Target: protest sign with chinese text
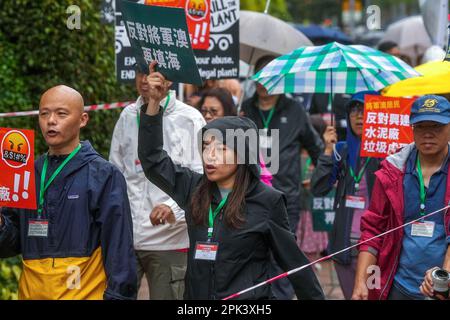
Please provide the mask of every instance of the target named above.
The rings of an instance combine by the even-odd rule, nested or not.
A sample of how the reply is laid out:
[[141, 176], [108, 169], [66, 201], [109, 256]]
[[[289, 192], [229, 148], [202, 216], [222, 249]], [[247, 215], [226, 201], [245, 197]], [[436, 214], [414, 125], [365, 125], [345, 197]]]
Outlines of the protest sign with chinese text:
[[0, 207], [10, 207], [28, 209], [36, 209], [35, 177], [34, 166], [34, 131], [28, 130], [4, 128], [0, 128], [0, 148], [1, 152], [0, 169]]
[[403, 98], [398, 98], [370, 95], [365, 95], [364, 117], [363, 132], [361, 146], [361, 157], [366, 157], [383, 158], [390, 154], [397, 152], [401, 148], [413, 141], [413, 135], [409, 120], [411, 106], [415, 99]]
[[177, 7], [185, 9], [189, 33], [193, 49], [200, 50], [207, 50], [209, 46], [210, 36], [210, 8], [211, 10], [210, 0], [146, 0], [145, 5], [157, 5], [171, 7]]
[[147, 70], [150, 62], [156, 60], [158, 61], [157, 70], [163, 74], [170, 81], [200, 85], [202, 84], [189, 38], [184, 9], [170, 7], [150, 6], [124, 1], [122, 3], [122, 13], [125, 27], [132, 46], [135, 53], [136, 60], [142, 70]]
[[322, 231], [331, 232], [334, 222], [335, 218], [334, 203], [335, 191], [334, 187], [326, 196], [322, 197], [313, 197], [312, 200], [311, 210], [313, 221], [313, 231]]

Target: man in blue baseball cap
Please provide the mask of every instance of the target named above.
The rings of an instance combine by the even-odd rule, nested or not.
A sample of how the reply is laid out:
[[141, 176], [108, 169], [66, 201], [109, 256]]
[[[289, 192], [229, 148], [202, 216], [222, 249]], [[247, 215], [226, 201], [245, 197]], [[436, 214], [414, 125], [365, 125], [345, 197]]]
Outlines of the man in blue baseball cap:
[[426, 95], [416, 100], [413, 105], [411, 111], [410, 123], [414, 124], [425, 121], [430, 121], [435, 122], [447, 125], [450, 121], [450, 102], [442, 96], [432, 95]]
[[[426, 295], [433, 295], [429, 284], [422, 284], [423, 276], [433, 267], [437, 266], [450, 271], [450, 251], [448, 246], [450, 242], [450, 215], [446, 215], [444, 209], [450, 201], [450, 185], [448, 179], [449, 163], [450, 117], [450, 102], [444, 98], [434, 95], [426, 95], [416, 100], [411, 109], [410, 122], [413, 128], [414, 142], [391, 156], [381, 163], [381, 168], [377, 173], [369, 208], [364, 214], [361, 221], [361, 241], [368, 241], [360, 246], [353, 299], [421, 300]], [[374, 264], [379, 267], [380, 280], [378, 285], [369, 286], [367, 280], [369, 276], [368, 270], [373, 270]], [[372, 239], [377, 235], [415, 220], [419, 221], [403, 227], [380, 238]], [[437, 211], [438, 213], [425, 217], [427, 215]]]
[[[415, 116], [410, 119], [415, 128], [423, 131], [433, 131], [434, 134], [439, 143], [431, 143], [427, 140], [423, 140], [424, 151], [431, 155], [429, 157], [437, 156], [436, 161], [443, 158], [440, 153], [445, 154], [447, 148], [444, 142], [449, 140], [449, 135], [450, 109], [450, 105], [449, 101], [442, 97], [438, 96], [428, 96], [420, 98], [412, 108], [412, 112]], [[436, 295], [433, 291], [433, 282], [431, 278], [431, 273], [434, 269], [443, 267], [445, 270], [450, 271], [449, 254], [448, 250], [446, 258], [447, 263], [443, 266], [441, 265], [434, 267], [427, 271], [423, 282], [420, 289], [423, 294], [430, 297], [434, 297]], [[441, 299], [444, 297], [436, 296]], [[425, 137], [424, 133], [421, 137]]]

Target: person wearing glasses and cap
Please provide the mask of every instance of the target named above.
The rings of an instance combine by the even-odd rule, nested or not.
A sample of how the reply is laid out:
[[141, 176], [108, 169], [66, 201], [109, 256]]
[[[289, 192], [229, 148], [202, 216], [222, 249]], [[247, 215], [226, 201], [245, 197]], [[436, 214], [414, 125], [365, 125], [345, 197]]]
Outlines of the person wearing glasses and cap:
[[[416, 99], [411, 108], [410, 122], [413, 128], [414, 141], [395, 154], [389, 156], [381, 164], [381, 169], [376, 172], [376, 179], [369, 208], [363, 215], [361, 223], [361, 242], [368, 241], [360, 245], [353, 299], [421, 300], [425, 298], [421, 292], [421, 287], [424, 274], [433, 267], [437, 266], [450, 271], [449, 228], [450, 216], [443, 210], [433, 215], [425, 216], [446, 207], [450, 199], [450, 189], [448, 177], [449, 163], [450, 117], [450, 102], [443, 97], [434, 95], [427, 95]], [[419, 220], [383, 236], [373, 239], [377, 235], [415, 220]], [[379, 283], [368, 276], [378, 267]]]

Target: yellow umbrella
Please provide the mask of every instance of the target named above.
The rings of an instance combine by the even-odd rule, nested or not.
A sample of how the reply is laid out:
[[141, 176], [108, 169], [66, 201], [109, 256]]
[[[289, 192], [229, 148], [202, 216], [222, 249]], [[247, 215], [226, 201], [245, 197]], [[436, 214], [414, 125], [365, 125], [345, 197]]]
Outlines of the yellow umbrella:
[[399, 97], [404, 96], [412, 96], [430, 94], [445, 94], [450, 93], [450, 61], [433, 61], [418, 66], [414, 69], [424, 76], [405, 79], [385, 88], [382, 93], [385, 96]]

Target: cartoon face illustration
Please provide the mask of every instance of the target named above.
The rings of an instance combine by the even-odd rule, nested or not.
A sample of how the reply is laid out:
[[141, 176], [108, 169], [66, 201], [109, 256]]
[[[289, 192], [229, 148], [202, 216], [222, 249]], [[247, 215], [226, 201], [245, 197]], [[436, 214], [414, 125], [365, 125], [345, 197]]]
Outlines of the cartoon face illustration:
[[198, 18], [203, 18], [206, 14], [207, 9], [207, 5], [206, 0], [187, 0], [186, 5], [187, 11], [189, 15]]
[[205, 0], [193, 0], [189, 1], [192, 3], [192, 8], [199, 10], [205, 11], [206, 9], [206, 7]]
[[29, 157], [30, 152], [30, 148], [29, 143], [25, 135], [18, 131], [12, 130], [5, 135], [2, 141], [1, 146], [1, 150], [2, 160], [6, 162], [9, 166], [14, 168], [18, 168], [26, 164]]

